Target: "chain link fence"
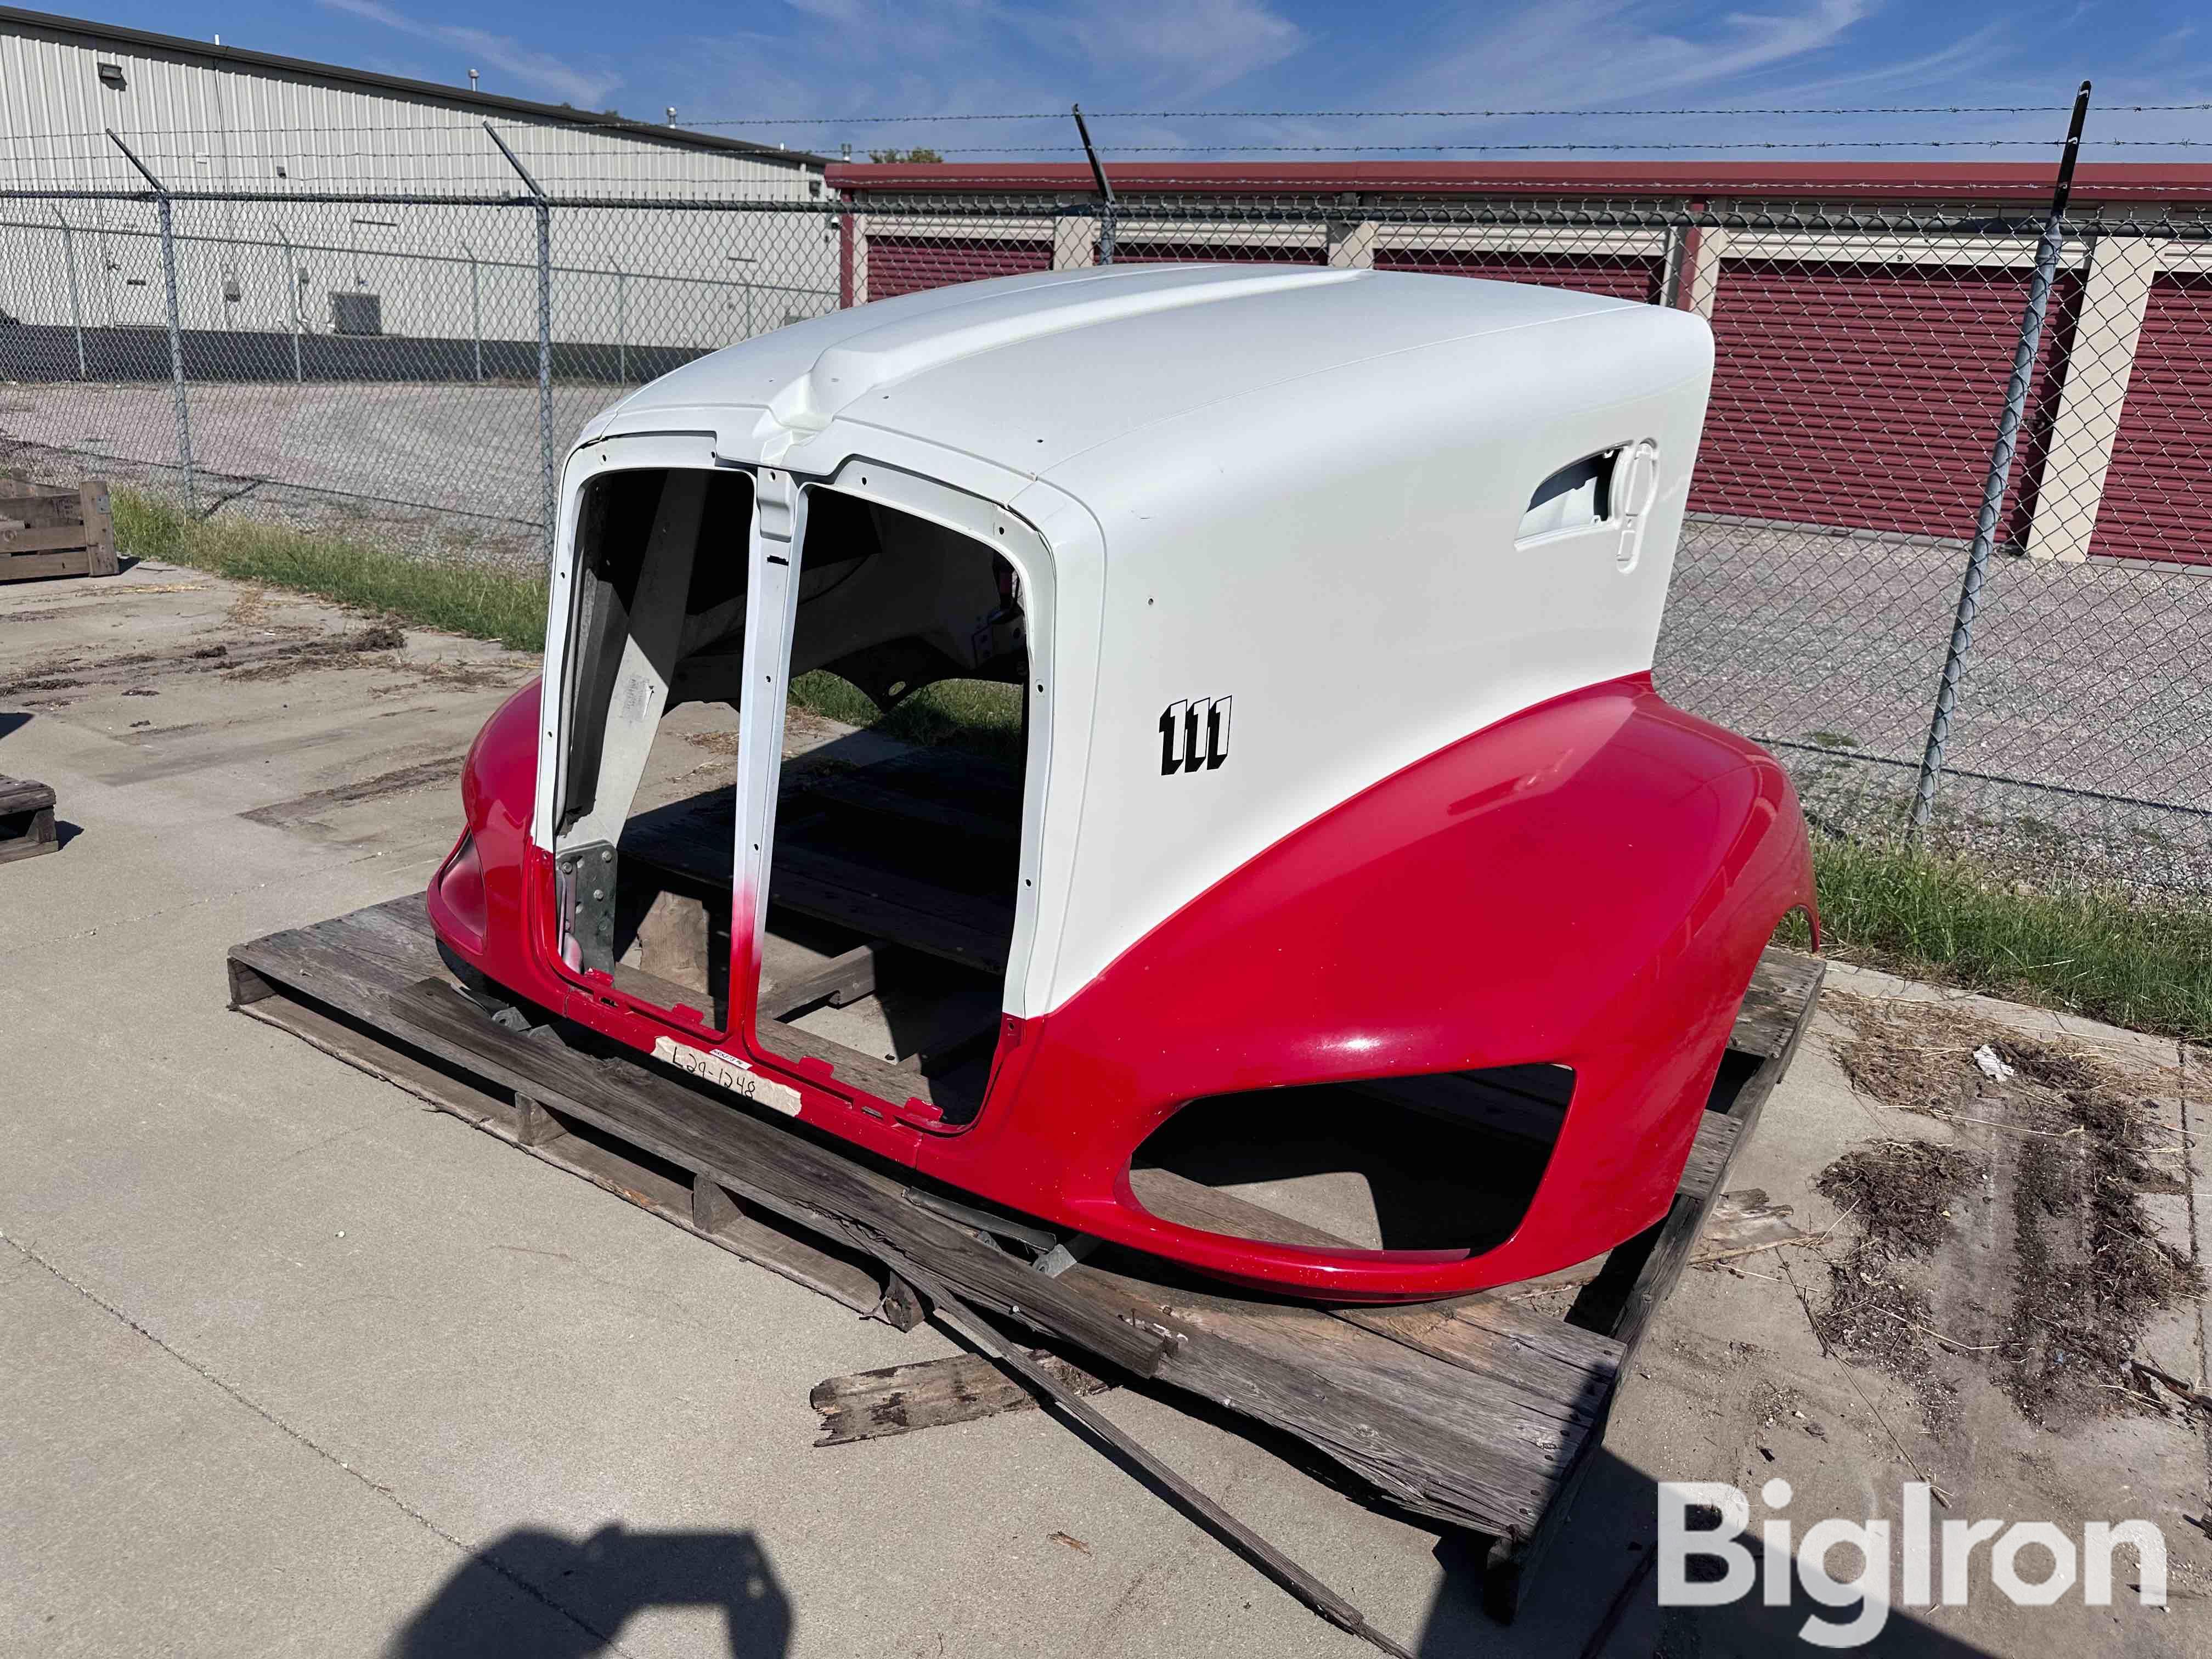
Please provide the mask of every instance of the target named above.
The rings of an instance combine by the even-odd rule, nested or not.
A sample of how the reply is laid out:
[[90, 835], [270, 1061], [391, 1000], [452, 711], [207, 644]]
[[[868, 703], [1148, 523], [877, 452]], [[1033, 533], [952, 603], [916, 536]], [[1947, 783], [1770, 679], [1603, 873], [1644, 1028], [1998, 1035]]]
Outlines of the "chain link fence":
[[[542, 566], [550, 467], [587, 416], [633, 386], [726, 343], [838, 308], [954, 282], [1115, 260], [1265, 260], [1539, 283], [1700, 312], [1717, 340], [1716, 383], [1656, 667], [1662, 689], [1679, 704], [1761, 740], [1788, 763], [1816, 821], [1843, 835], [1893, 835], [1911, 821], [1917, 786], [1937, 784], [1923, 832], [2030, 883], [2063, 873], [2201, 895], [2212, 888], [2212, 763], [2203, 644], [2211, 619], [2212, 218], [2156, 204], [2077, 210], [2052, 229], [2048, 301], [2021, 386], [2018, 449], [1989, 496], [1992, 447], [2012, 386], [2046, 215], [2019, 202], [1578, 200], [1312, 195], [1125, 198], [1111, 207], [1067, 195], [856, 197], [838, 202], [177, 195], [167, 205], [149, 194], [46, 192], [0, 199], [0, 437], [12, 465], [55, 476], [96, 473], [172, 495], [201, 515], [249, 514], [372, 533], [385, 544], [535, 570]], [[1994, 504], [1978, 605], [1936, 772], [1928, 742], [1984, 496]]]
[[270, 516], [307, 528], [368, 532], [387, 544], [534, 570], [542, 567], [551, 466], [587, 418], [623, 393], [707, 352], [839, 307], [836, 220], [793, 201], [705, 204], [402, 197], [177, 196], [167, 200], [78, 193], [0, 198], [0, 378], [12, 384], [0, 408], [0, 438], [19, 470], [99, 474], [169, 496], [198, 514]]

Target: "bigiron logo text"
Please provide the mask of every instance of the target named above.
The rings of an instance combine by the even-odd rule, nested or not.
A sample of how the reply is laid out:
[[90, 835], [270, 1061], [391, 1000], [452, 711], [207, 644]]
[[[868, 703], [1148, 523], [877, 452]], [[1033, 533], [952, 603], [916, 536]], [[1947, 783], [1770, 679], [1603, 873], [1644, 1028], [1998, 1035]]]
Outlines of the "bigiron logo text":
[[[1946, 1518], [1936, 1523], [1926, 1482], [1905, 1484], [1896, 1539], [1888, 1519], [1814, 1518], [1793, 1543], [1793, 1521], [1782, 1514], [1795, 1496], [1789, 1482], [1778, 1478], [1765, 1482], [1759, 1495], [1772, 1514], [1759, 1528], [1759, 1548], [1742, 1540], [1753, 1521], [1746, 1492], [1729, 1483], [1661, 1481], [1657, 1487], [1657, 1600], [1662, 1607], [1723, 1606], [1759, 1592], [1769, 1607], [1790, 1607], [1795, 1582], [1809, 1599], [1848, 1617], [1808, 1616], [1796, 1633], [1809, 1645], [1838, 1649], [1861, 1646], [1881, 1632], [1893, 1605], [1908, 1608], [1961, 1606], [1992, 1589], [2019, 1607], [2050, 1606], [2076, 1592], [2088, 1607], [2112, 1605], [2115, 1553], [2125, 1550], [2122, 1568], [2141, 1605], [2163, 1607], [2166, 1600], [2166, 1555], [2163, 1534], [2148, 1519], [2086, 1522], [2076, 1539], [2052, 1521]], [[1837, 1577], [1830, 1565], [1839, 1550], [1857, 1569], [1850, 1577]]]

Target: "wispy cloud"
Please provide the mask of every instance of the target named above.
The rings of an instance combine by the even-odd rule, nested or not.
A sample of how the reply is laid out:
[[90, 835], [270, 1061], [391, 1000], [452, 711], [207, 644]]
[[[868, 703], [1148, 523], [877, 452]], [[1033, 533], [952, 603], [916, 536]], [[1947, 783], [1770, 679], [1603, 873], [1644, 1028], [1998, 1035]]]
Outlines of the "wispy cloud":
[[467, 26], [428, 21], [401, 14], [375, 0], [319, 0], [325, 9], [343, 13], [408, 34], [457, 49], [472, 60], [507, 76], [536, 92], [585, 108], [601, 108], [622, 82], [620, 75], [582, 70], [563, 59], [512, 39]]
[[1559, 0], [1491, 17], [1471, 32], [1442, 40], [1417, 72], [1402, 78], [1395, 94], [1410, 102], [1431, 102], [1454, 94], [1465, 104], [1468, 87], [1483, 88], [1481, 101], [1494, 102], [1502, 93], [1530, 106], [1593, 107], [1693, 88], [1718, 89], [1757, 71], [1812, 57], [1835, 46], [1875, 9], [1870, 0], [1814, 0], [1794, 11], [1771, 13], [1732, 12], [1673, 30], [1652, 25], [1653, 8], [1644, 0]]
[[1149, 82], [1195, 97], [1282, 63], [1307, 44], [1304, 30], [1259, 0], [1107, 0], [1063, 8], [1007, 8], [1004, 20], [1031, 40], [1094, 74], [1100, 70], [1132, 72]]
[[1040, 4], [1032, 0], [786, 0], [810, 21], [830, 24], [836, 33], [800, 49], [818, 59], [825, 70], [837, 61], [898, 64], [902, 78], [927, 78], [935, 92], [933, 106], [951, 89], [981, 79], [1052, 105], [1109, 87], [1197, 96], [1279, 64], [1306, 44], [1306, 33], [1265, 0], [1067, 0]]
[[1813, 80], [1761, 88], [1759, 100], [1788, 105], [1809, 104], [1827, 100], [1844, 91], [1863, 95], [1870, 90], [1893, 90], [1944, 82], [1969, 64], [1987, 67], [2001, 54], [2011, 31], [2008, 22], [1996, 21], [1987, 25], [1935, 52]]
[[[1002, 111], [1061, 112], [1079, 98], [1109, 161], [1158, 155], [1533, 154], [1572, 145], [1628, 155], [1752, 143], [1811, 146], [2047, 140], [2056, 135], [2049, 111], [1898, 118], [1828, 113], [1830, 106], [1881, 104], [2063, 105], [2081, 73], [2099, 77], [2092, 138], [2203, 137], [2201, 114], [2103, 114], [2108, 105], [2191, 102], [2203, 74], [2201, 39], [2185, 41], [2162, 15], [2053, 40], [2051, 21], [1978, 0], [1948, 6], [1899, 0], [1401, 0], [1390, 8], [1329, 6], [1318, 0], [784, 0], [702, 39], [646, 42], [624, 66], [690, 121], [726, 117], [799, 118], [732, 131], [817, 149], [927, 144], [957, 160], [985, 155], [1072, 159], [1074, 133], [1064, 117], [1016, 123], [981, 118]], [[1556, 118], [1423, 115], [1116, 118], [1100, 112], [1151, 109], [1660, 111], [1685, 106], [1724, 111], [1697, 117], [1564, 115]], [[1789, 118], [1735, 112], [1772, 105], [1807, 111]], [[936, 119], [880, 125], [863, 118], [892, 113]]]

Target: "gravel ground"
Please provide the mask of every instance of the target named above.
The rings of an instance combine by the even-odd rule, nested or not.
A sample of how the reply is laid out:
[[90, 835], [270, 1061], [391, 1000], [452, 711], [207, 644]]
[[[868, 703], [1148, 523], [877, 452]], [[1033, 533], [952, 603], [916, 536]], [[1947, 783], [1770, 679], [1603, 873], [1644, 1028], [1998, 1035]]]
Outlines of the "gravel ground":
[[[2212, 571], [2098, 562], [2066, 566], [2001, 556], [1989, 569], [1947, 754], [1935, 836], [2030, 875], [2058, 870], [2194, 892], [2212, 891], [2212, 684], [2199, 644], [2212, 627]], [[1810, 811], [1838, 830], [1876, 834], [1897, 826], [1909, 806], [1952, 625], [1966, 550], [1959, 543], [1913, 542], [1710, 520], [1691, 524], [1677, 564], [1656, 670], [1660, 688], [1680, 704], [1771, 744], [1793, 771]]]
[[[2201, 642], [2212, 630], [2212, 568], [2052, 564], [2000, 556], [1990, 568], [1949, 748], [1937, 835], [2031, 875], [2058, 866], [2141, 885], [2212, 892], [2212, 726]], [[1961, 544], [1710, 520], [1686, 528], [1657, 661], [1661, 687], [1680, 704], [1771, 744], [1796, 774], [1810, 809], [1838, 830], [1876, 834], [1895, 827], [1909, 799], [1950, 631], [1965, 551]], [[282, 385], [192, 386], [192, 433], [204, 507], [362, 536], [424, 557], [533, 571], [542, 564], [535, 387], [528, 386]], [[75, 477], [85, 471], [173, 492], [174, 408], [166, 385], [0, 388], [0, 450], [43, 476]], [[617, 390], [599, 386], [556, 388], [557, 434], [562, 445]]]
[[[540, 561], [541, 475], [535, 386], [521, 385], [195, 385], [189, 390], [194, 463], [202, 476], [201, 507], [276, 518], [307, 528], [368, 532], [410, 550], [534, 569]], [[167, 385], [14, 387], [0, 388], [0, 445], [37, 468], [176, 489], [174, 404]], [[556, 451], [564, 449], [590, 416], [615, 399], [618, 388], [595, 385], [554, 389]]]

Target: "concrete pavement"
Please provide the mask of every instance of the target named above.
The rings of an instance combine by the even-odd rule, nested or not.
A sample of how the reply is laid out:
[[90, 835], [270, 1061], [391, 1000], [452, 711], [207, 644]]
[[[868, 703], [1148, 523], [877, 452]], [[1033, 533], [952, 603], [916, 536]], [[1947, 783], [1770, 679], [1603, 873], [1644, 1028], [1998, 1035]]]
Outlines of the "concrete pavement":
[[[0, 1654], [410, 1655], [1354, 1655], [1370, 1650], [1324, 1625], [1043, 1412], [817, 1452], [806, 1393], [823, 1376], [951, 1352], [939, 1335], [869, 1324], [223, 1006], [228, 945], [422, 887], [451, 843], [459, 815], [452, 779], [476, 726], [533, 665], [488, 647], [419, 635], [392, 650], [335, 610], [143, 564], [116, 579], [0, 589], [0, 769], [54, 784], [71, 838], [62, 852], [0, 870]], [[1802, 1514], [1869, 1515], [1905, 1479], [1890, 1431], [1916, 1444], [1909, 1401], [1822, 1353], [1792, 1290], [1761, 1258], [1747, 1272], [1688, 1274], [1644, 1352], [1565, 1547], [1510, 1632], [1484, 1620], [1461, 1547], [1356, 1501], [1240, 1435], [1134, 1389], [1102, 1396], [1100, 1407], [1421, 1653], [1577, 1653], [1652, 1534], [1655, 1480], [1792, 1478]], [[2029, 1516], [2059, 1495], [2092, 1516], [2139, 1500], [2157, 1516], [2177, 1564], [2172, 1610], [1971, 1607], [1893, 1620], [1887, 1640], [1921, 1651], [2207, 1652], [2204, 1460], [2202, 1436], [2162, 1424], [2156, 1434], [1992, 1443], [1948, 1474], [1991, 1515]], [[1834, 1215], [1809, 1184], [1829, 1158], [1896, 1122], [1852, 1094], [1818, 1038], [1773, 1101], [1733, 1185], [1761, 1185], [1816, 1232]], [[1645, 1588], [1607, 1653], [1770, 1653], [1789, 1644], [1806, 1609], [1660, 1610]]]

